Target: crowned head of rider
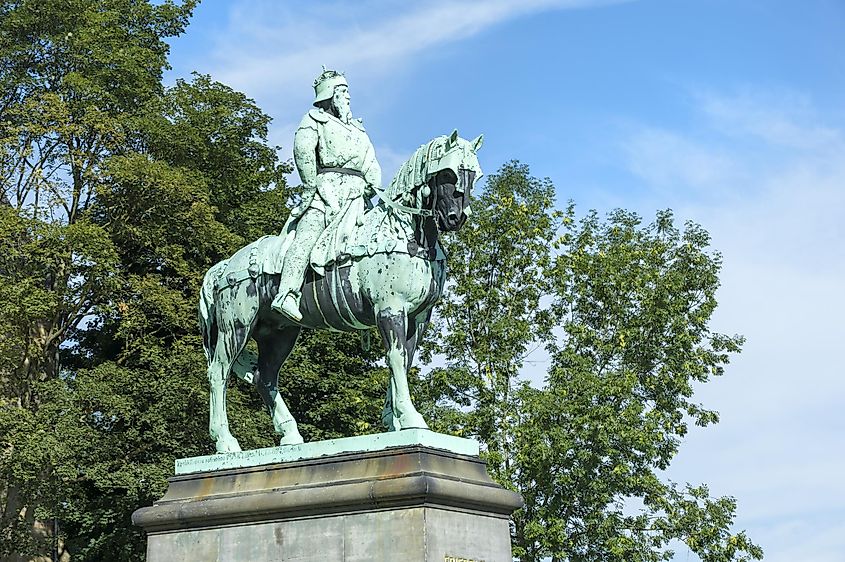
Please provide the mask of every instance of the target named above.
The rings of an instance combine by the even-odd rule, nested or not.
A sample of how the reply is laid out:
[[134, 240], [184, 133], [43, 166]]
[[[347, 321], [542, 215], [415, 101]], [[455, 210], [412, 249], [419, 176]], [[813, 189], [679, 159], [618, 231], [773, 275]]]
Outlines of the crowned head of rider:
[[323, 110], [348, 124], [352, 116], [350, 106], [350, 98], [348, 84], [344, 75], [336, 71], [324, 69], [314, 82], [315, 98], [313, 104], [316, 107]]

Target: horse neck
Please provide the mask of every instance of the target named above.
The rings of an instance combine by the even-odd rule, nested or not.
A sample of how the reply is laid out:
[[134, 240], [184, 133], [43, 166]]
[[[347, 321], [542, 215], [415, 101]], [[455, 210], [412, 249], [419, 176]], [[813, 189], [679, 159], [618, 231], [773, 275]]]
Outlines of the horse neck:
[[414, 239], [420, 247], [428, 250], [435, 248], [438, 238], [439, 233], [434, 218], [416, 215], [414, 222]]
[[[395, 201], [399, 200], [403, 204], [418, 208], [425, 206], [420, 191], [422, 186], [416, 185], [416, 181], [421, 172], [424, 158], [427, 154], [432, 143], [436, 142], [437, 138], [419, 147], [415, 152], [400, 168], [386, 191], [388, 196]], [[434, 248], [438, 239], [438, 231], [434, 218], [420, 215], [405, 215], [409, 222], [408, 226], [413, 229], [414, 238], [421, 248]], [[413, 194], [412, 198], [407, 196]]]
[[[379, 218], [391, 213], [394, 220], [398, 221], [400, 227], [408, 236], [412, 236], [420, 248], [430, 249], [435, 247], [438, 239], [438, 231], [434, 217], [405, 211], [392, 213], [390, 209], [384, 202], [380, 202]], [[411, 188], [406, 191], [400, 191], [401, 186], [396, 182], [392, 182], [391, 191], [394, 197], [401, 192], [404, 196], [411, 193], [412, 197], [397, 197], [393, 200], [405, 206], [416, 209], [427, 208], [419, 190]]]
[[428, 145], [423, 145], [417, 149], [409, 159], [402, 164], [385, 191], [388, 196], [394, 200], [401, 197], [403, 200], [416, 186], [417, 179], [420, 175], [423, 164], [424, 157], [428, 150]]

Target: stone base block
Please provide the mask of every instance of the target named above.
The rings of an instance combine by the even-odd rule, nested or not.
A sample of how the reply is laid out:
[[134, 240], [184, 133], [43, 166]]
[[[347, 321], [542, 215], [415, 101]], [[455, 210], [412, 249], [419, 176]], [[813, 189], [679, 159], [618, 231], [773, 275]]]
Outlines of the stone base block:
[[156, 505], [136, 511], [132, 520], [148, 532], [148, 562], [229, 561], [296, 562], [339, 561], [378, 561], [441, 562], [464, 561], [511, 562], [509, 516], [523, 504], [519, 495], [501, 488], [489, 478], [483, 461], [476, 457], [418, 445], [339, 455], [267, 465], [180, 475], [170, 479], [168, 491]]

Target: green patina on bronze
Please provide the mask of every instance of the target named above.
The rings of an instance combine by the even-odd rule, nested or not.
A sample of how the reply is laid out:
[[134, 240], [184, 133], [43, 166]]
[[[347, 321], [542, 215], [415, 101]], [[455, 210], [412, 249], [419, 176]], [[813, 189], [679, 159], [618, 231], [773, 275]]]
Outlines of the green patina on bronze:
[[[404, 163], [384, 192], [380, 188], [381, 172], [370, 141], [360, 121], [351, 118], [347, 80], [339, 73], [325, 70], [315, 82], [315, 109], [308, 111], [295, 135], [294, 158], [305, 188], [302, 203], [294, 210], [280, 235], [262, 237], [211, 268], [205, 276], [200, 297], [199, 314], [211, 388], [209, 428], [218, 452], [240, 451], [238, 443], [229, 430], [225, 404], [226, 382], [230, 372], [255, 384], [271, 414], [281, 445], [303, 442], [294, 419], [277, 390], [278, 373], [303, 328], [355, 331], [377, 326], [384, 342], [391, 375], [382, 418], [389, 430], [428, 428], [410, 400], [407, 377], [416, 348], [445, 283], [445, 255], [438, 241], [439, 231], [460, 229], [469, 215], [471, 189], [482, 173], [476, 155], [483, 137], [469, 141], [459, 138], [457, 131], [425, 143]], [[244, 347], [250, 337], [258, 343], [257, 356]], [[373, 207], [369, 202], [373, 195], [379, 195], [380, 203]]]
[[282, 448], [276, 447], [229, 453], [179, 459], [175, 461], [175, 475], [264, 465], [325, 457], [353, 452], [380, 451], [393, 448], [419, 446], [443, 450], [458, 454], [473, 456], [479, 456], [479, 445], [477, 441], [443, 434], [421, 429], [411, 429], [404, 431], [326, 440], [312, 443], [292, 445]]

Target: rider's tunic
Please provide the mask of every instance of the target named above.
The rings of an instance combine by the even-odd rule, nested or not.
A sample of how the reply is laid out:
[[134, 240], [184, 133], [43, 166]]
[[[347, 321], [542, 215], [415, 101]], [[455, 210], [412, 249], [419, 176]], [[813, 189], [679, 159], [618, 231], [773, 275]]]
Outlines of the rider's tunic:
[[[300, 177], [311, 193], [305, 193], [303, 204], [325, 212], [327, 191], [332, 191], [341, 207], [346, 200], [362, 195], [366, 186], [381, 187], [381, 169], [375, 157], [375, 152], [360, 119], [353, 119], [347, 124], [322, 109], [312, 109], [304, 117], [295, 135], [294, 148], [294, 157]], [[309, 201], [311, 195], [315, 196]]]
[[[372, 144], [359, 120], [353, 119], [347, 124], [322, 109], [312, 109], [304, 117], [295, 135], [294, 158], [301, 180], [306, 187], [301, 205], [293, 213], [285, 232], [295, 231], [295, 236], [285, 254], [279, 293], [297, 292], [303, 281], [308, 263], [319, 273], [323, 273], [323, 267], [335, 259], [338, 248], [344, 247], [347, 239], [352, 236], [366, 208], [364, 196], [374, 187], [381, 187], [381, 172]], [[336, 204], [338, 212], [332, 213], [331, 202]]]

